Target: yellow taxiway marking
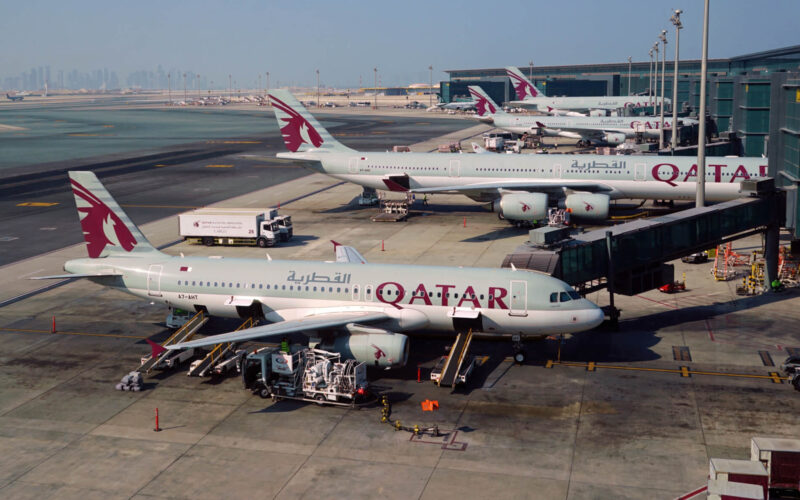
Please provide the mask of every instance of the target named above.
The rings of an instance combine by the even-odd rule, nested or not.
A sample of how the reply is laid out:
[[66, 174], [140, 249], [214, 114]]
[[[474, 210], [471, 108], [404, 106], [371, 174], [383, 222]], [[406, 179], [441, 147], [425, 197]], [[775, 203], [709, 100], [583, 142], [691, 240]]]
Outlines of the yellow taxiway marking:
[[156, 164], [155, 167], [166, 167], [170, 165], [162, 164]]
[[23, 203], [18, 203], [17, 206], [42, 207], [46, 207], [53, 206], [60, 204], [57, 202], [21, 202]]
[[[142, 339], [149, 338], [146, 336], [140, 336], [98, 333], [82, 332], [56, 331], [55, 334], [68, 335], [90, 336], [105, 337], [119, 338]], [[9, 328], [0, 328], [0, 331], [12, 332], [31, 333], [54, 334], [49, 330], [23, 329]]]
[[607, 365], [603, 365], [592, 362], [585, 363], [547, 360], [544, 368], [551, 368], [555, 365], [584, 368], [588, 371], [596, 371], [596, 369], [608, 369], [634, 371], [656, 372], [680, 374], [683, 377], [688, 377], [692, 375], [699, 375], [720, 376], [771, 380], [775, 383], [781, 383], [784, 381], [789, 381], [791, 377], [782, 377], [776, 372], [771, 372], [767, 375], [750, 374], [740, 373], [729, 373], [693, 370], [685, 366], [676, 369]]
[[231, 168], [235, 166], [232, 164], [209, 164], [211, 165], [206, 165], [206, 168]]

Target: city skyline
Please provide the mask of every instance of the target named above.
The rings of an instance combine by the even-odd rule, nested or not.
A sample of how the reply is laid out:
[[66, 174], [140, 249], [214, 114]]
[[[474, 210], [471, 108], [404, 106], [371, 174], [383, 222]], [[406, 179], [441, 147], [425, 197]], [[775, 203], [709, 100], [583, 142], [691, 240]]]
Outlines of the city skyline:
[[[572, 7], [511, 0], [498, 7], [474, 0], [453, 4], [412, 1], [388, 8], [361, 0], [345, 0], [335, 3], [309, 1], [281, 4], [244, 0], [233, 7], [226, 3], [177, 1], [164, 4], [147, 0], [131, 5], [90, 0], [73, 5], [46, 0], [18, 3], [0, 19], [5, 38], [14, 41], [13, 50], [5, 50], [0, 83], [6, 88], [47, 81], [50, 88], [143, 87], [163, 81], [161, 73], [200, 75], [200, 88], [228, 89], [228, 74], [243, 88], [256, 87], [260, 75], [265, 88], [266, 72], [270, 72], [272, 85], [316, 86], [316, 69], [322, 85], [341, 89], [373, 85], [375, 67], [384, 86], [402, 86], [430, 81], [429, 66], [433, 66], [433, 81], [446, 80], [444, 70], [503, 66], [531, 62], [539, 66], [624, 62], [630, 55], [636, 63], [649, 60], [647, 52], [662, 29], [670, 30], [669, 16], [673, 8], [684, 9], [681, 59], [700, 59], [702, 2], [681, 0], [667, 7], [651, 8], [631, 0], [578, 1]], [[729, 0], [724, 3], [711, 2], [709, 57], [722, 58], [798, 44], [794, 20], [800, 17], [800, 2], [766, 1], [757, 10], [743, 0]]]

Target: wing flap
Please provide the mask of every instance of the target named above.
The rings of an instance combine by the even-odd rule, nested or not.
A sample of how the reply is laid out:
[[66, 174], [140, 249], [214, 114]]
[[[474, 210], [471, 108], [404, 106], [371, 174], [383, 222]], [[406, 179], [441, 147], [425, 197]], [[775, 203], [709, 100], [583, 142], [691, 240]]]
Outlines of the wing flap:
[[174, 344], [166, 347], [170, 350], [209, 346], [227, 342], [239, 342], [285, 335], [293, 333], [311, 330], [329, 329], [343, 326], [349, 323], [370, 323], [388, 319], [388, 315], [382, 312], [365, 311], [361, 312], [353, 311], [335, 311], [305, 317], [303, 318], [264, 325], [233, 332], [210, 336], [202, 339]]
[[60, 279], [87, 278], [108, 277], [119, 276], [123, 276], [122, 272], [111, 271], [106, 272], [89, 273], [81, 274], [71, 274], [53, 275], [45, 276], [33, 277], [27, 278], [33, 280]]
[[426, 193], [459, 192], [499, 190], [506, 189], [513, 190], [546, 191], [552, 192], [562, 191], [564, 187], [592, 192], [609, 192], [614, 190], [612, 188], [600, 182], [592, 181], [574, 181], [566, 179], [558, 179], [554, 178], [552, 182], [546, 182], [538, 181], [534, 182], [522, 180], [518, 181], [509, 181], [509, 180], [487, 183], [481, 183], [424, 188], [415, 188], [410, 191], [414, 193]]

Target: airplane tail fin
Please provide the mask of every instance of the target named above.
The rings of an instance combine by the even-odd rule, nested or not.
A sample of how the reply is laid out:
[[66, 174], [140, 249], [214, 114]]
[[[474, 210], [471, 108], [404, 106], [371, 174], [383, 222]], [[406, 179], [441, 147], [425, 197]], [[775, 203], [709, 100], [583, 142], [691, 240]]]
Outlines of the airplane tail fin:
[[270, 99], [285, 145], [290, 152], [304, 152], [312, 150], [349, 151], [355, 151], [340, 143], [325, 129], [319, 123], [307, 110], [288, 90], [270, 90]]
[[122, 256], [139, 257], [152, 256], [153, 252], [158, 252], [144, 236], [109, 193], [93, 172], [85, 171], [69, 171], [71, 187], [73, 192], [88, 253], [90, 258], [101, 258], [109, 256]]
[[541, 91], [516, 67], [505, 67], [508, 78], [509, 77], [516, 92], [518, 100], [523, 100], [529, 97], [546, 97], [545, 93]]
[[501, 115], [505, 113], [480, 86], [469, 86], [468, 89], [475, 103], [476, 112], [480, 118], [490, 118], [496, 115]]

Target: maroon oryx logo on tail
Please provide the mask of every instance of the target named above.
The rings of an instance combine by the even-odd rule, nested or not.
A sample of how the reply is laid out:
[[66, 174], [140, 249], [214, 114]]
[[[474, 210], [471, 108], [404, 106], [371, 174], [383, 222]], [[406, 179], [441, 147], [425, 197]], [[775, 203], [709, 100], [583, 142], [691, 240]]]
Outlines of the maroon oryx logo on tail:
[[90, 258], [98, 258], [107, 245], [119, 247], [128, 252], [134, 248], [137, 242], [134, 236], [118, 216], [103, 202], [87, 189], [75, 180], [71, 180], [72, 189], [76, 197], [76, 202], [82, 228], [87, 245], [87, 250]]
[[319, 147], [323, 144], [323, 139], [313, 126], [293, 108], [274, 96], [270, 96], [271, 101], [277, 112], [289, 116], [279, 116], [280, 121], [287, 123], [280, 129], [285, 143], [288, 149], [292, 152], [296, 152], [303, 143]]
[[516, 93], [519, 100], [524, 100], [527, 96], [536, 97], [538, 96], [538, 92], [535, 87], [521, 76], [507, 69], [507, 76], [511, 79]]
[[478, 116], [484, 117], [487, 113], [493, 116], [496, 112], [496, 108], [480, 93], [471, 89], [469, 90], [475, 101], [475, 105]]

